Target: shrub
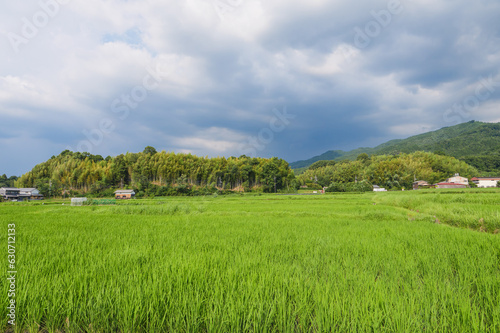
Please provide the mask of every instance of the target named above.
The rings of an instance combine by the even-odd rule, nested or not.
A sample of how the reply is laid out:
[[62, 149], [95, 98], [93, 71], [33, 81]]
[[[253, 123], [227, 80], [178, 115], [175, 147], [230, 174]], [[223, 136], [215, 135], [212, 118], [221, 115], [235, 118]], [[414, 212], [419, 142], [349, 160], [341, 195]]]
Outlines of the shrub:
[[335, 183], [331, 183], [329, 187], [324, 191], [326, 192], [345, 192], [345, 184], [341, 183], [337, 183], [333, 182]]
[[327, 192], [365, 192], [372, 191], [373, 188], [371, 184], [367, 181], [362, 181], [355, 183], [356, 182], [344, 183], [333, 183], [324, 191]]
[[321, 185], [313, 183], [306, 183], [306, 185], [308, 189], [317, 190], [321, 190], [323, 189]]

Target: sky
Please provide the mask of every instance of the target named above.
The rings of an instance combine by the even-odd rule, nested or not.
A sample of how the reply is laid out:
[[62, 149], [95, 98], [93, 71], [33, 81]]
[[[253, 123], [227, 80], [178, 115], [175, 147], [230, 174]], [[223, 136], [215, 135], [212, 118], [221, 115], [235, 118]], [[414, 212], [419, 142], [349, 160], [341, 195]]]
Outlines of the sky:
[[314, 0], [86, 0], [5, 1], [0, 15], [0, 174], [19, 175], [66, 149], [108, 156], [141, 151], [148, 145], [160, 150], [197, 154], [201, 156], [277, 156], [291, 162], [312, 157], [328, 150], [372, 147], [392, 139], [403, 138], [468, 121], [500, 122], [500, 4], [499, 0], [457, 1], [441, 0], [338, 1]]

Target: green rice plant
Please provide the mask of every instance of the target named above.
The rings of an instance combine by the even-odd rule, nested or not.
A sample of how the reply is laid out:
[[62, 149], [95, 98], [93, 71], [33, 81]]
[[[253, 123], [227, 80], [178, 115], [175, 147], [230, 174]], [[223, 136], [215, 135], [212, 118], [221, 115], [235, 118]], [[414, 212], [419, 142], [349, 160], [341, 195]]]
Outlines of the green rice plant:
[[496, 233], [500, 232], [500, 191], [496, 189], [464, 189], [462, 190], [425, 190], [401, 192], [389, 192], [382, 196], [377, 195], [372, 198], [376, 203], [405, 208], [411, 211], [422, 213], [432, 217], [432, 221], [437, 221], [458, 227], [468, 228], [485, 232]]
[[[17, 332], [24, 332], [415, 332], [500, 332], [500, 236], [431, 222], [433, 215], [421, 210], [429, 204], [429, 211], [448, 212], [451, 220], [483, 212], [485, 222], [495, 218], [492, 200], [487, 199], [484, 207], [477, 208], [462, 202], [463, 207], [453, 215], [448, 211], [457, 204], [444, 197], [413, 193], [385, 193], [381, 196], [370, 193], [305, 196], [179, 197], [149, 200], [133, 200], [110, 206], [73, 207], [58, 205], [0, 205], [1, 243], [6, 244], [7, 223], [16, 223], [17, 278]], [[1, 279], [0, 285], [3, 304], [8, 301], [6, 279]], [[5, 321], [0, 324], [0, 331], [10, 329]], [[0, 314], [5, 317], [8, 309], [3, 305]], [[6, 254], [0, 262], [7, 268]], [[408, 207], [397, 206], [401, 202]]]
[[116, 204], [116, 200], [114, 199], [94, 199], [90, 198], [83, 202], [84, 207], [85, 206], [89, 206], [108, 205], [114, 205]]

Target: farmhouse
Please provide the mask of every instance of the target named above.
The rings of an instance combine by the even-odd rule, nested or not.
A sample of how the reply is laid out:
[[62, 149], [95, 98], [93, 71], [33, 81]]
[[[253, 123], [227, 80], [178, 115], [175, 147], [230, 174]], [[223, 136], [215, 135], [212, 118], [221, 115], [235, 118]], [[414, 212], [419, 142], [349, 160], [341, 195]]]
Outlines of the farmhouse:
[[500, 181], [500, 179], [499, 177], [487, 178], [479, 177], [475, 177], [471, 179], [474, 184], [481, 188], [485, 188], [496, 187], [498, 182]]
[[427, 188], [431, 188], [434, 186], [425, 181], [421, 180], [419, 181], [415, 181], [413, 184], [413, 190], [423, 189]]
[[118, 190], [114, 192], [115, 195], [115, 199], [130, 199], [135, 197], [135, 193], [134, 190]]
[[6, 188], [2, 187], [0, 190], [0, 196], [4, 198], [2, 199], [14, 201], [31, 200], [39, 200], [43, 199], [43, 195], [41, 195], [39, 191], [35, 188]]
[[1, 196], [6, 200], [17, 200], [19, 196], [19, 189], [15, 188], [6, 188], [2, 187], [1, 189], [0, 187], [0, 196]]
[[30, 199], [31, 200], [39, 200], [43, 199], [43, 195], [35, 188], [20, 188], [19, 191], [21, 197]]
[[469, 184], [468, 178], [464, 177], [462, 177], [457, 173], [452, 177], [449, 178], [444, 182], [449, 183], [460, 184], [468, 186]]

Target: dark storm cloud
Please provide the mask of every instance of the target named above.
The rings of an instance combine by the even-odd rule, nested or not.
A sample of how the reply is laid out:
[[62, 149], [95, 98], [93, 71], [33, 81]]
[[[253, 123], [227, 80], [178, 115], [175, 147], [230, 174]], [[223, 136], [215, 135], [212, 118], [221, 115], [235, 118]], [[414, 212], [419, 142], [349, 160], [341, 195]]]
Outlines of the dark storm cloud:
[[[238, 155], [243, 144], [269, 127], [278, 110], [284, 110], [294, 116], [282, 131], [274, 133], [271, 141], [259, 147], [258, 155], [283, 157], [291, 161], [310, 157], [331, 149], [347, 149], [376, 144], [448, 125], [460, 120], [499, 121], [500, 77], [500, 4], [496, 1], [465, 2], [404, 0], [344, 2], [285, 0], [268, 1], [246, 0], [226, 14], [218, 13], [211, 1], [192, 0], [143, 3], [115, 0], [106, 3], [73, 3], [61, 9], [60, 13], [16, 54], [8, 38], [1, 41], [4, 62], [0, 67], [0, 146], [5, 156], [22, 149], [28, 157], [2, 166], [0, 173], [20, 174], [42, 160], [41, 154], [54, 155], [69, 146], [75, 149], [85, 140], [94, 154], [115, 155], [128, 151], [140, 151], [148, 144], [160, 150], [190, 151], [203, 155]], [[1, 32], [21, 34], [22, 20], [40, 9], [35, 1], [31, 5], [13, 5], [2, 15]], [[446, 111], [472, 97], [485, 78], [490, 78], [489, 94], [464, 115]], [[103, 120], [112, 122], [112, 130], [104, 133], [99, 126]], [[112, 106], [117, 99], [127, 111], [116, 112]], [[132, 107], [121, 100], [128, 97]]]

